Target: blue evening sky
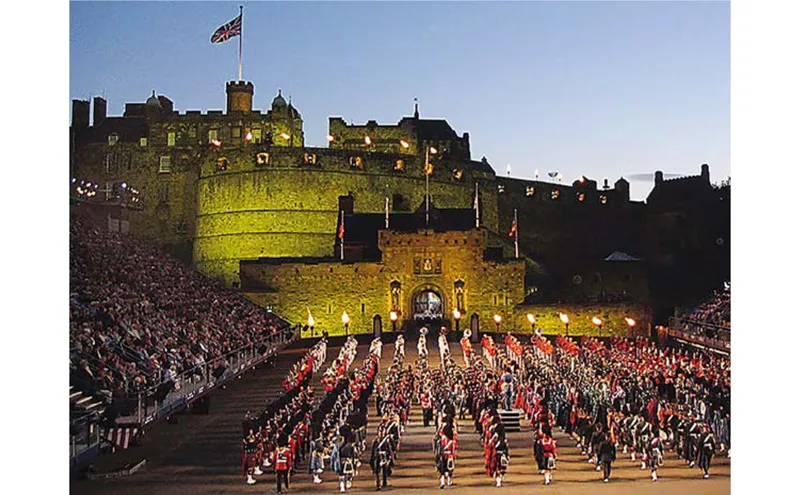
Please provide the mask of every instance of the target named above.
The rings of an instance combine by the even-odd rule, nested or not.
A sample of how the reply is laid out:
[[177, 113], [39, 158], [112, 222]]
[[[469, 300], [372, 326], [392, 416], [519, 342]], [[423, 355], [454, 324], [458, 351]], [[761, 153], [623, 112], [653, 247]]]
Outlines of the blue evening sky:
[[179, 111], [225, 109], [224, 83], [237, 77], [238, 37], [217, 46], [208, 42], [213, 30], [238, 15], [238, 5], [244, 5], [244, 79], [255, 82], [255, 107], [266, 110], [279, 87], [303, 115], [306, 145], [326, 146], [327, 117], [338, 116], [360, 125], [371, 119], [388, 125], [413, 112], [413, 98], [418, 97], [422, 118], [446, 118], [458, 134], [469, 131], [473, 160], [486, 156], [498, 173], [530, 179], [537, 168], [544, 180], [548, 171], [560, 171], [569, 184], [583, 174], [598, 181], [629, 177], [633, 199], [645, 199], [653, 182], [636, 180], [639, 174], [665, 173], [698, 175], [701, 163], [709, 163], [713, 182], [730, 176], [730, 5], [726, 2], [78, 2], [70, 2], [70, 97], [83, 99], [102, 94], [108, 101], [110, 115], [122, 115], [125, 102], [144, 102], [152, 89], [171, 98]]

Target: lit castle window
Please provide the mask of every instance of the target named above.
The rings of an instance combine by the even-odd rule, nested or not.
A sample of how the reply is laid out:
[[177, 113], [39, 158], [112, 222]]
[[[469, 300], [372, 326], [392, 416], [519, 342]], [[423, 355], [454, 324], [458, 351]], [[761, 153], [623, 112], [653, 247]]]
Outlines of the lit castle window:
[[560, 191], [557, 189], [555, 189], [551, 191], [551, 199], [553, 200], [557, 200], [560, 196]]
[[261, 152], [256, 154], [256, 166], [259, 167], [263, 167], [269, 165], [270, 156], [269, 153], [263, 152]]
[[601, 195], [600, 198], [600, 203], [602, 204], [606, 204], [608, 201], [608, 197], [605, 195]]
[[463, 171], [457, 168], [452, 170], [453, 177], [456, 181], [460, 181], [461, 180], [463, 175]]
[[527, 186], [526, 189], [526, 196], [530, 197], [534, 195], [535, 191], [535, 190], [534, 186]]
[[577, 199], [579, 202], [583, 202], [585, 199], [585, 193], [581, 192], [577, 194]]
[[217, 159], [216, 164], [215, 171], [218, 172], [227, 170], [229, 161], [226, 157], [221, 157]]
[[400, 160], [397, 160], [394, 166], [394, 171], [403, 172], [405, 171], [405, 165], [403, 160], [399, 159]]
[[504, 185], [500, 184], [499, 183], [497, 187], [498, 189], [498, 193], [504, 193], [505, 188]]
[[364, 165], [363, 158], [359, 156], [360, 157], [351, 157], [350, 160], [350, 164], [351, 168], [355, 168], [363, 170], [364, 169]]

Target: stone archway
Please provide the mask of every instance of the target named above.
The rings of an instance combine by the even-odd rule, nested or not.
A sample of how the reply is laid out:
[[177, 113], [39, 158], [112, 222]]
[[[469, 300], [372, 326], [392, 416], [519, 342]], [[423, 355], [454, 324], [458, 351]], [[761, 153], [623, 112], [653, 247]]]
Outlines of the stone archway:
[[430, 284], [426, 284], [416, 288], [411, 294], [409, 302], [409, 315], [408, 319], [415, 333], [423, 326], [427, 326], [431, 332], [437, 334], [441, 326], [446, 326], [449, 321], [446, 316], [447, 314], [447, 304], [444, 292], [439, 287]]

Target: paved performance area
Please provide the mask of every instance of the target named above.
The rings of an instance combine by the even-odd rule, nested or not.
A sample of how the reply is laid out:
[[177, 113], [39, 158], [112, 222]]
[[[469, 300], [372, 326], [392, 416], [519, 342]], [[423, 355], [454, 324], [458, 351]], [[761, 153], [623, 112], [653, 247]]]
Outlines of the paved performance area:
[[[665, 463], [658, 471], [659, 481], [651, 482], [649, 470], [644, 470], [619, 450], [609, 483], [602, 483], [601, 475], [566, 435], [554, 429], [559, 451], [559, 457], [552, 486], [544, 486], [532, 454], [531, 428], [525, 423], [521, 432], [508, 433], [511, 460], [503, 486], [498, 488], [484, 470], [483, 451], [471, 419], [459, 421], [459, 446], [453, 486], [440, 491], [431, 446], [435, 426], [423, 427], [420, 405], [413, 403], [393, 474], [385, 491], [398, 493], [408, 491], [437, 493], [457, 490], [459, 494], [484, 493], [488, 490], [513, 494], [528, 493], [587, 494], [591, 493], [638, 494], [730, 494], [730, 459], [718, 456], [713, 459], [710, 479], [703, 479], [700, 469], [690, 468], [669, 450], [665, 456]], [[306, 349], [296, 348], [285, 351], [277, 357], [273, 367], [260, 367], [213, 396], [209, 415], [181, 414], [175, 424], [162, 423], [149, 431], [142, 445], [117, 454], [104, 456], [95, 463], [98, 470], [105, 471], [146, 458], [148, 464], [135, 475], [106, 481], [73, 481], [70, 492], [78, 494], [181, 494], [275, 493], [275, 475], [265, 470], [255, 485], [247, 486], [241, 473], [241, 422], [246, 411], [255, 411], [281, 392], [281, 380]], [[326, 465], [322, 484], [312, 484], [306, 463], [302, 464], [292, 478], [289, 493], [338, 493], [337, 478]], [[363, 464], [349, 492], [375, 492], [375, 478], [368, 465], [369, 452], [361, 455]], [[376, 425], [374, 395], [370, 402], [367, 447], [371, 444]], [[393, 345], [387, 342], [384, 346], [380, 369], [385, 372], [392, 362]], [[440, 365], [435, 339], [428, 339], [430, 366]], [[406, 364], [417, 359], [416, 340], [411, 340], [406, 343]], [[459, 345], [451, 343], [451, 354], [460, 366], [464, 366]], [[368, 344], [360, 343], [354, 367], [360, 364], [368, 350]], [[311, 382], [321, 397], [320, 374], [315, 374]], [[339, 350], [333, 346], [328, 349], [328, 365]]]

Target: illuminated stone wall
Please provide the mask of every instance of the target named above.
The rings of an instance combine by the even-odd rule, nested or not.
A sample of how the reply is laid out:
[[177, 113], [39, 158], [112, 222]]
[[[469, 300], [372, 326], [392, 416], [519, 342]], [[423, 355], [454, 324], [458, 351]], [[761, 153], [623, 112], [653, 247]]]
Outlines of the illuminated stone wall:
[[[421, 162], [414, 157], [386, 154], [361, 154], [347, 150], [316, 149], [308, 148], [270, 150], [268, 166], [257, 167], [255, 163], [256, 148], [224, 149], [210, 153], [203, 164], [197, 186], [197, 211], [193, 258], [196, 267], [207, 275], [223, 279], [228, 285], [235, 280], [239, 260], [263, 257], [334, 257], [339, 197], [353, 193], [356, 213], [379, 213], [384, 211], [386, 196], [401, 195], [404, 203], [414, 209], [424, 201], [425, 183]], [[442, 166], [436, 170], [430, 184], [432, 201], [436, 206], [444, 208], [469, 208], [473, 205], [474, 181], [482, 182], [484, 224], [496, 229], [496, 194], [489, 183], [467, 171], [459, 182]], [[405, 173], [394, 170], [397, 158], [407, 160]], [[363, 169], [355, 168], [349, 160], [356, 156], [364, 157]], [[227, 171], [217, 171], [216, 163], [222, 157], [227, 158]], [[316, 165], [303, 163], [307, 155], [316, 155]]]
[[[467, 319], [474, 312], [481, 318], [490, 318], [495, 312], [505, 310], [522, 301], [524, 294], [524, 261], [511, 259], [503, 262], [487, 262], [482, 259], [487, 243], [487, 235], [483, 229], [464, 232], [436, 233], [430, 230], [414, 234], [380, 231], [379, 245], [383, 253], [382, 262], [344, 263], [289, 263], [283, 264], [241, 263], [242, 276], [276, 291], [270, 292], [245, 290], [247, 297], [260, 304], [273, 306], [276, 312], [294, 322], [306, 322], [309, 309], [315, 318], [318, 330], [327, 329], [332, 336], [342, 333], [341, 315], [345, 310], [352, 319], [350, 329], [355, 333], [372, 333], [373, 318], [378, 315], [382, 318], [384, 331], [391, 331], [389, 312], [395, 307], [401, 314], [397, 327], [403, 327], [413, 315], [412, 301], [417, 292], [432, 289], [442, 297], [444, 317], [449, 317], [457, 305], [456, 282], [463, 283], [462, 309]], [[393, 299], [392, 284], [399, 284], [399, 294]], [[426, 271], [426, 259], [431, 263]]]
[[[382, 262], [344, 263], [335, 262], [270, 264], [253, 262], [241, 264], [241, 271], [245, 280], [252, 280], [271, 291], [244, 289], [246, 296], [258, 304], [269, 306], [293, 323], [306, 323], [309, 310], [315, 319], [317, 336], [325, 329], [332, 335], [343, 334], [342, 313], [347, 312], [351, 320], [350, 333], [367, 334], [373, 332], [373, 321], [376, 315], [381, 317], [383, 330], [387, 332], [393, 329], [388, 315], [393, 308], [399, 310], [398, 329], [414, 325], [409, 320], [413, 315], [412, 300], [420, 290], [434, 290], [443, 298], [443, 314], [453, 328], [452, 312], [457, 303], [457, 283], [463, 283], [463, 296], [461, 329], [467, 328], [473, 314], [478, 315], [481, 330], [487, 332], [497, 331], [492, 315], [499, 314], [504, 318], [500, 331], [529, 332], [526, 313], [534, 313], [539, 327], [547, 334], [564, 333], [564, 325], [559, 318], [559, 312], [566, 312], [571, 319], [570, 335], [598, 335], [598, 329], [590, 320], [596, 315], [605, 322], [603, 335], [627, 335], [629, 329], [623, 318], [630, 317], [637, 321], [636, 331], [646, 331], [651, 317], [645, 307], [634, 305], [549, 305], [521, 306], [524, 295], [524, 262], [520, 260], [489, 262], [483, 260], [483, 252], [487, 245], [487, 234], [484, 229], [465, 232], [435, 233], [427, 230], [414, 234], [380, 231], [379, 243], [383, 256]], [[425, 274], [424, 260], [432, 261], [432, 270]], [[392, 284], [399, 284], [399, 294], [393, 297]]]

